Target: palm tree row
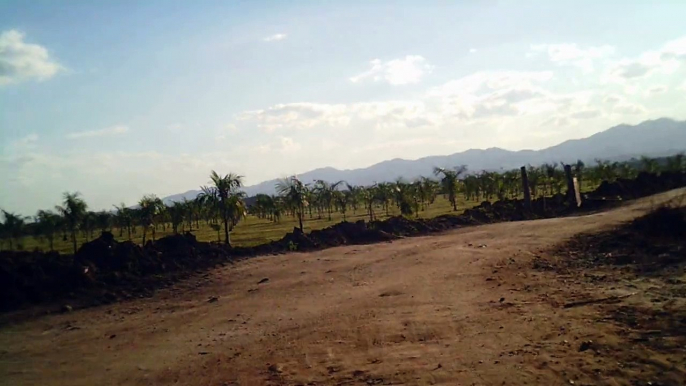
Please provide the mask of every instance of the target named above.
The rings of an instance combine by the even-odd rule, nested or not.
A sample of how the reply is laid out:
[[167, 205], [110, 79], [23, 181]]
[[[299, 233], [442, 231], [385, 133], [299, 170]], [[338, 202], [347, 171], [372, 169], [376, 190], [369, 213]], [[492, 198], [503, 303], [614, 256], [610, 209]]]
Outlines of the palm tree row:
[[[50, 250], [54, 250], [54, 241], [58, 237], [70, 242], [75, 253], [78, 248], [78, 235], [87, 240], [95, 238], [95, 231], [111, 231], [118, 227], [119, 237], [131, 240], [142, 229], [142, 243], [147, 243], [148, 233], [154, 242], [158, 229], [166, 230], [168, 226], [173, 233], [198, 230], [202, 221], [217, 232], [217, 240], [231, 245], [230, 233], [248, 212], [255, 217], [278, 223], [285, 216], [292, 216], [302, 231], [307, 218], [332, 221], [334, 213], [339, 213], [345, 221], [349, 214], [362, 213], [371, 221], [391, 215], [391, 211], [408, 216], [417, 215], [431, 206], [439, 195], [443, 195], [454, 211], [458, 211], [458, 199], [461, 194], [465, 201], [477, 202], [509, 199], [521, 197], [522, 189], [520, 170], [468, 172], [466, 165], [453, 168], [435, 168], [431, 177], [423, 177], [411, 182], [400, 179], [393, 182], [382, 182], [367, 186], [355, 186], [344, 181], [330, 182], [319, 179], [306, 184], [295, 176], [281, 180], [277, 183], [274, 195], [259, 194], [253, 198], [251, 206], [247, 208], [245, 193], [241, 191], [244, 177], [232, 173], [221, 175], [212, 170], [210, 177], [210, 186], [201, 186], [201, 192], [196, 198], [166, 205], [156, 195], [146, 195], [132, 208], [124, 204], [116, 205], [112, 211], [91, 212], [79, 193], [65, 193], [61, 204], [53, 210], [39, 210], [34, 218], [27, 218], [2, 210], [2, 221], [0, 225], [0, 241], [10, 249], [17, 249], [23, 236], [32, 235], [46, 241]], [[686, 171], [686, 158], [681, 154], [669, 158], [658, 160], [645, 157], [627, 162], [612, 162], [600, 160], [589, 166], [580, 161], [572, 165], [572, 171], [582, 189], [589, 189], [605, 181], [613, 181], [620, 178], [633, 178], [640, 172]], [[566, 189], [564, 165], [550, 163], [527, 168], [531, 196], [535, 198], [550, 196], [561, 193]]]

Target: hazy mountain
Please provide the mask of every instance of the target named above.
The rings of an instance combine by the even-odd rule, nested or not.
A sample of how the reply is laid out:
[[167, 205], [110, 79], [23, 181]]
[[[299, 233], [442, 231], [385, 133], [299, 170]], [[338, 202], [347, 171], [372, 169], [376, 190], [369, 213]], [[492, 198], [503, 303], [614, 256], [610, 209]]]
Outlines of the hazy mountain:
[[[481, 149], [472, 149], [451, 155], [426, 157], [415, 160], [396, 159], [385, 161], [365, 168], [349, 170], [340, 170], [330, 167], [317, 169], [297, 175], [303, 182], [307, 183], [320, 179], [328, 181], [344, 180], [353, 185], [369, 185], [376, 182], [393, 181], [400, 177], [411, 180], [421, 176], [430, 176], [434, 167], [452, 167], [460, 165], [468, 165], [468, 171], [494, 170], [518, 168], [524, 165], [538, 165], [548, 162], [574, 162], [579, 159], [587, 163], [597, 158], [613, 160], [622, 160], [643, 155], [650, 156], [664, 156], [686, 151], [686, 121], [677, 121], [665, 118], [647, 121], [634, 126], [622, 124], [583, 139], [569, 140], [555, 146], [540, 150], [510, 151], [498, 148]], [[259, 193], [273, 194], [277, 179], [244, 188], [249, 197]], [[163, 198], [165, 203], [195, 197], [200, 190], [191, 190], [184, 193]]]

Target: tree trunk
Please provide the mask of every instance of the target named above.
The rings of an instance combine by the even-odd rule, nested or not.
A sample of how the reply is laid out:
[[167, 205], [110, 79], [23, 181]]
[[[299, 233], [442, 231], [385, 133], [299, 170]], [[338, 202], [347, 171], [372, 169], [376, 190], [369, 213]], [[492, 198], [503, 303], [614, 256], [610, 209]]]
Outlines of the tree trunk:
[[77, 230], [73, 230], [72, 233], [72, 242], [73, 246], [74, 254], [75, 255], [77, 251], [76, 231]]
[[147, 230], [147, 227], [144, 226], [143, 229], [143, 235], [142, 242], [143, 246], [145, 246]]
[[54, 235], [50, 235], [49, 238], [49, 245], [50, 251], [53, 251], [54, 249]]
[[228, 224], [228, 217], [224, 217], [223, 220], [224, 224], [225, 242], [226, 244], [230, 246], [230, 240]]

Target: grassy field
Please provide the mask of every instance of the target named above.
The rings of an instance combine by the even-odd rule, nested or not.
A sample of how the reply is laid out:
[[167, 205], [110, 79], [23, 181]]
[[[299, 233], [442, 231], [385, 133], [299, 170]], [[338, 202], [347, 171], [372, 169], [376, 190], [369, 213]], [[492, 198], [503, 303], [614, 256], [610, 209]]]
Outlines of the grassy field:
[[[249, 247], [280, 239], [298, 225], [297, 219], [290, 216], [283, 216], [280, 222], [276, 223], [249, 215], [237, 225], [231, 234], [232, 245]], [[476, 206], [480, 202], [466, 201], [462, 198], [458, 198], [458, 212], [454, 212], [449, 202], [443, 196], [439, 196], [434, 203], [418, 214], [420, 218], [430, 218], [445, 214], [460, 214], [465, 209]], [[304, 220], [304, 226], [306, 232], [327, 227], [343, 221], [343, 215], [339, 213], [332, 213], [332, 219], [328, 221], [328, 214], [324, 213], [320, 220], [314, 212], [312, 218], [307, 213]], [[21, 239], [19, 244], [23, 250], [49, 250], [49, 245], [47, 241], [36, 237], [28, 236]], [[199, 229], [194, 228], [192, 232], [201, 241], [217, 241], [217, 232], [201, 220]], [[55, 250], [61, 253], [72, 253], [72, 248], [70, 240], [64, 242], [61, 235], [57, 235], [54, 242]], [[354, 214], [351, 209], [347, 214], [346, 219], [351, 222], [370, 219], [363, 209], [358, 209]], [[380, 220], [400, 214], [399, 209], [393, 206], [389, 208], [389, 217], [381, 207], [375, 208], [375, 216]], [[164, 231], [160, 226], [156, 233], [156, 239], [172, 234], [172, 229], [169, 224]], [[131, 240], [141, 245], [143, 231], [139, 226], [135, 233]], [[126, 230], [121, 238], [119, 228], [111, 230], [119, 242], [127, 239]], [[83, 236], [80, 231], [76, 239], [79, 245], [93, 238]], [[93, 233], [94, 238], [99, 236], [99, 230]], [[151, 239], [151, 233], [147, 232], [147, 239]]]

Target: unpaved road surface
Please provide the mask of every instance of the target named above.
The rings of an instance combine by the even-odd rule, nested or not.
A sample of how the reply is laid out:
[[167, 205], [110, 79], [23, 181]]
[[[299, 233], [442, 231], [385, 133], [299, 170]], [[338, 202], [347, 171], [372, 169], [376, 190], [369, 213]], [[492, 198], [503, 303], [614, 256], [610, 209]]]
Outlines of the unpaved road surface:
[[[532, 268], [532, 259], [577, 233], [609, 227], [639, 216], [656, 202], [676, 194], [672, 192], [629, 204], [616, 210], [579, 217], [499, 224], [466, 228], [431, 237], [409, 238], [383, 244], [341, 247], [313, 253], [260, 257], [221, 268], [158, 292], [154, 297], [40, 318], [0, 328], [0, 385], [334, 385], [378, 384], [507, 385], [632, 385], [637, 374], [671, 370], [674, 382], [683, 381], [684, 363], [675, 363], [660, 353], [647, 352], [629, 362], [620, 326], [610, 322], [603, 323], [602, 306], [562, 308], [566, 300], [603, 295], [579, 281]], [[590, 338], [605, 349], [579, 351], [580, 344]], [[622, 290], [615, 285], [606, 291]]]

